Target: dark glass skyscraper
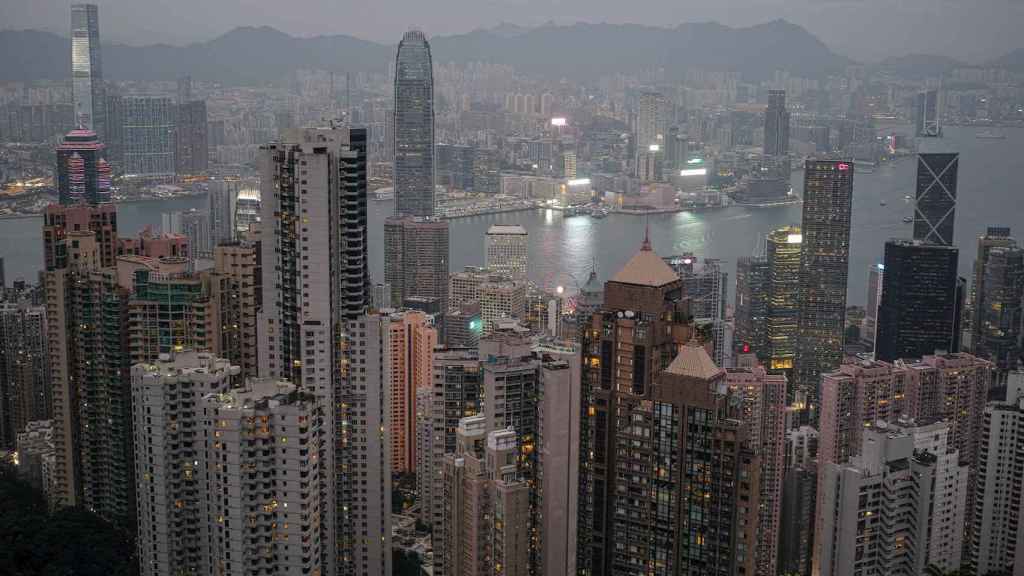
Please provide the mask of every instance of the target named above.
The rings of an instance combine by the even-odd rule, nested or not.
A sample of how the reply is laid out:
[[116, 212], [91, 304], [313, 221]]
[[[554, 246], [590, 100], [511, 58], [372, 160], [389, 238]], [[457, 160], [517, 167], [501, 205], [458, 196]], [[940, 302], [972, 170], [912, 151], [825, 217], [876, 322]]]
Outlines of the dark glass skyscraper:
[[978, 354], [977, 349], [980, 338], [983, 299], [986, 292], [985, 287], [986, 268], [992, 249], [997, 247], [1016, 248], [1018, 243], [1011, 235], [1011, 230], [1007, 227], [989, 227], [984, 235], [978, 237], [977, 251], [974, 263], [970, 299], [971, 304], [969, 324], [970, 330], [970, 340], [968, 347], [972, 353]]
[[976, 313], [977, 340], [974, 344], [975, 355], [993, 361], [1001, 372], [1015, 369], [1022, 356], [1021, 336], [1024, 313], [1021, 306], [1024, 299], [1024, 250], [1016, 247], [994, 246], [989, 249], [981, 274], [982, 282], [976, 295], [978, 302]]
[[95, 131], [103, 138], [104, 135], [106, 112], [105, 108], [100, 46], [99, 41], [98, 7], [94, 4], [71, 4], [71, 49], [73, 101], [76, 125], [82, 128]]
[[179, 102], [176, 107], [175, 143], [176, 148], [175, 159], [177, 173], [191, 175], [202, 173], [208, 169], [208, 156], [207, 111], [206, 102], [202, 100]]
[[790, 115], [786, 108], [786, 92], [782, 90], [769, 90], [768, 105], [765, 114], [764, 137], [764, 154], [780, 156], [788, 154], [789, 144], [789, 133]]
[[429, 217], [434, 215], [434, 124], [432, 63], [430, 47], [422, 31], [406, 32], [398, 46], [394, 84], [395, 126], [394, 184], [397, 215]]
[[63, 142], [56, 148], [57, 162], [57, 183], [60, 204], [67, 205], [82, 202], [96, 204], [110, 201], [111, 179], [111, 167], [103, 157], [104, 147], [97, 137], [96, 133], [90, 130], [73, 130], [66, 135]]
[[804, 394], [810, 407], [816, 408], [820, 373], [838, 368], [842, 358], [843, 351], [854, 166], [851, 162], [827, 160], [808, 160], [805, 166], [804, 200], [802, 218], [802, 243], [799, 297], [800, 306], [798, 340], [795, 362], [795, 377], [796, 391]]
[[770, 353], [767, 330], [767, 319], [769, 308], [769, 268], [767, 259], [763, 257], [743, 257], [738, 260], [736, 272], [735, 319], [734, 341], [736, 351], [740, 353], [755, 353], [761, 361], [767, 361]]
[[959, 155], [955, 153], [932, 153], [918, 155], [916, 202], [913, 233], [914, 239], [950, 247], [953, 243], [955, 213], [957, 191], [958, 161]]
[[883, 288], [879, 307], [875, 351], [875, 359], [889, 362], [903, 358], [918, 358], [933, 354], [938, 350], [957, 353], [959, 346], [960, 320], [962, 304], [959, 300], [962, 296], [957, 280], [958, 250], [953, 247], [926, 243], [918, 240], [890, 240], [885, 246]]

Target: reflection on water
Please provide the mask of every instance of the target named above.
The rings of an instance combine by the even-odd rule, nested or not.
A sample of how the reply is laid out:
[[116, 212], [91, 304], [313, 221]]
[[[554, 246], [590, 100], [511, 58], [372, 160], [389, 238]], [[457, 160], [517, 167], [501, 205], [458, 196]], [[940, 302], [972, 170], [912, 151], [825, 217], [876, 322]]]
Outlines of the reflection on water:
[[[529, 212], [472, 217], [451, 222], [451, 269], [484, 263], [484, 234], [492, 223], [517, 223], [525, 226], [530, 236], [530, 276], [533, 281], [550, 289], [560, 284], [573, 293], [577, 278], [581, 283], [595, 264], [600, 278], [607, 279], [617, 271], [640, 246], [647, 227], [654, 247], [661, 256], [691, 251], [699, 257], [721, 259], [733, 283], [736, 259], [754, 253], [766, 233], [777, 227], [800, 224], [801, 204], [753, 210], [739, 207], [707, 212], [689, 212], [643, 216], [614, 214], [598, 221], [585, 216], [563, 218], [560, 212], [546, 209]], [[976, 239], [989, 226], [1022, 226], [1024, 211], [1016, 195], [1020, 148], [1024, 148], [1024, 129], [1006, 129], [1007, 140], [976, 139], [972, 130], [949, 128], [940, 145], [961, 153], [959, 194], [961, 208], [956, 215], [956, 242], [961, 247], [960, 273], [968, 277]], [[901, 201], [906, 194], [914, 194], [916, 167], [912, 158], [882, 167], [872, 174], [856, 174], [855, 181], [849, 280], [849, 302], [863, 305], [866, 294], [867, 269], [881, 258], [884, 242], [891, 237], [909, 237], [912, 227], [901, 220], [912, 213], [913, 204]], [[41, 219], [0, 220], [0, 257], [5, 258], [8, 279], [22, 278], [34, 279], [42, 260]], [[159, 225], [161, 212], [204, 207], [204, 197], [178, 200], [129, 204], [119, 207], [119, 225], [124, 232], [131, 233], [147, 225]], [[373, 279], [383, 280], [383, 220], [394, 211], [393, 202], [369, 202], [370, 269]], [[794, 173], [794, 192], [802, 195], [802, 179]]]

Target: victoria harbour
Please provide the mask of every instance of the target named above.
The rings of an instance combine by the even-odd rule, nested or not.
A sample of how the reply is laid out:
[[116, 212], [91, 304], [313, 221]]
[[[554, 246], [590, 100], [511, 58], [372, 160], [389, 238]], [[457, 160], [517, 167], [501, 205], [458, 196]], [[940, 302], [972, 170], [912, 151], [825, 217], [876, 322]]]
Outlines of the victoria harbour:
[[[732, 207], [702, 212], [683, 212], [645, 216], [618, 214], [599, 220], [584, 216], [564, 218], [559, 211], [546, 209], [470, 217], [451, 220], [451, 271], [484, 264], [484, 247], [480, 240], [490, 225], [498, 223], [518, 223], [529, 232], [530, 280], [549, 290], [561, 285], [571, 294], [595, 266], [602, 281], [614, 274], [636, 251], [648, 227], [652, 243], [661, 255], [692, 253], [698, 257], [721, 259], [733, 283], [736, 259], [754, 254], [768, 231], [784, 226], [801, 224], [801, 204], [769, 208]], [[974, 128], [949, 127], [942, 141], [928, 144], [934, 148], [960, 151], [960, 207], [956, 215], [955, 238], [960, 251], [960, 273], [969, 279], [974, 240], [992, 225], [1014, 227], [1024, 219], [1024, 207], [1017, 203], [1019, 185], [1016, 180], [1024, 142], [1024, 129], [1006, 129], [1007, 140], [978, 139]], [[848, 303], [864, 304], [869, 266], [879, 262], [886, 239], [911, 236], [911, 226], [902, 219], [913, 214], [912, 204], [903, 197], [913, 193], [916, 166], [913, 160], [904, 158], [855, 175]], [[21, 218], [0, 221], [0, 257], [4, 258], [8, 277], [34, 281], [42, 260], [41, 218]], [[119, 227], [123, 235], [130, 235], [148, 226], [159, 227], [162, 213], [206, 207], [205, 197], [199, 197], [127, 203], [119, 207]], [[369, 262], [372, 279], [377, 283], [384, 278], [383, 221], [394, 212], [393, 200], [369, 202]], [[795, 193], [802, 194], [802, 175], [796, 171], [793, 182]]]

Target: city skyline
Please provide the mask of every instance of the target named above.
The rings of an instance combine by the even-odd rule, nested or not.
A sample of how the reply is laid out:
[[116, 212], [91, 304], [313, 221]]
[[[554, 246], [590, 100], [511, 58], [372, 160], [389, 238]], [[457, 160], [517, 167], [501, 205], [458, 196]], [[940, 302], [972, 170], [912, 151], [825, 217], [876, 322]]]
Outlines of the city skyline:
[[[59, 80], [0, 80], [0, 491], [15, 522], [0, 522], [0, 541], [12, 543], [0, 572], [171, 575], [179, 572], [332, 576], [592, 576], [704, 574], [711, 576], [854, 576], [865, 570], [904, 576], [994, 575], [1024, 572], [1017, 470], [1024, 460], [1024, 252], [1002, 220], [1018, 221], [1016, 153], [1024, 139], [1024, 71], [1007, 64], [975, 69], [917, 56], [883, 68], [855, 65], [782, 16], [805, 0], [757, 0], [777, 13], [768, 24], [740, 30], [706, 23], [674, 29], [582, 24], [530, 32], [508, 26], [455, 41], [410, 28], [395, 47], [336, 38], [295, 39], [266, 28], [246, 31], [234, 49], [161, 47], [170, 68], [146, 51], [115, 47], [105, 54], [108, 64], [135, 53], [152, 78], [124, 81], [99, 66], [97, 5], [70, 7], [77, 38], [59, 50], [72, 61]], [[543, 61], [532, 68], [494, 57], [489, 43], [514, 56]], [[458, 43], [473, 42], [471, 62], [445, 52]], [[715, 56], [705, 67], [690, 48], [695, 41]], [[118, 0], [105, 0], [101, 13], [118, 12]], [[36, 284], [20, 277], [41, 267]], [[598, 0], [588, 16], [610, 11]]]

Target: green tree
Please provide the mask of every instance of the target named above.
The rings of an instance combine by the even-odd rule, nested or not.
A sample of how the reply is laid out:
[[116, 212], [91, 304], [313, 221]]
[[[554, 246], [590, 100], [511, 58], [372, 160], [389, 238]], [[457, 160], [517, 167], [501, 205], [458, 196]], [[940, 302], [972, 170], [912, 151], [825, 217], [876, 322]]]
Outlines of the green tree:
[[69, 508], [50, 514], [41, 495], [17, 477], [11, 469], [0, 469], [0, 535], [0, 574], [15, 576], [60, 575], [85, 576], [135, 576], [138, 572], [134, 540], [130, 534], [107, 523], [91, 512], [78, 508]]

